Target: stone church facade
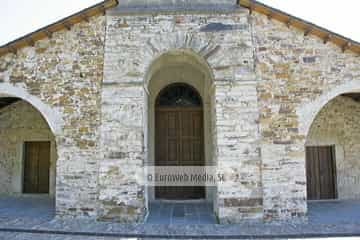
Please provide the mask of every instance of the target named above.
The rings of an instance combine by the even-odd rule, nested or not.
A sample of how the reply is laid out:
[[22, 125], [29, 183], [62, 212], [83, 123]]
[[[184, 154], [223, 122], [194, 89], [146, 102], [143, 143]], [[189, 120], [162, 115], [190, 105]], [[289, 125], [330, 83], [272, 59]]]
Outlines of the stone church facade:
[[154, 188], [139, 184], [135, 176], [138, 170], [156, 164], [156, 114], [157, 98], [163, 89], [173, 84], [182, 83], [192, 87], [202, 99], [202, 125], [204, 142], [200, 151], [205, 165], [228, 168], [238, 175], [240, 180], [238, 184], [205, 188], [204, 200], [213, 202], [213, 210], [221, 223], [232, 223], [256, 220], [269, 220], [306, 219], [310, 180], [307, 147], [332, 146], [335, 173], [331, 177], [335, 188], [332, 199], [359, 199], [360, 154], [360, 103], [357, 94], [360, 90], [360, 44], [303, 21], [310, 28], [301, 29], [297, 17], [282, 21], [283, 13], [254, 1], [236, 1], [220, 0], [165, 5], [158, 1], [149, 1], [145, 7], [140, 1], [124, 1], [116, 6], [116, 1], [105, 1], [79, 15], [71, 17], [82, 19], [72, 25], [68, 18], [61, 23], [65, 28], [55, 31], [42, 30], [43, 38], [27, 37], [2, 47], [0, 61], [0, 99], [7, 99], [0, 111], [0, 176], [3, 194], [22, 194], [24, 190], [24, 142], [50, 141], [48, 193], [56, 198], [56, 215], [66, 217], [87, 217], [120, 222], [143, 222], [147, 215], [149, 202], [157, 200]]

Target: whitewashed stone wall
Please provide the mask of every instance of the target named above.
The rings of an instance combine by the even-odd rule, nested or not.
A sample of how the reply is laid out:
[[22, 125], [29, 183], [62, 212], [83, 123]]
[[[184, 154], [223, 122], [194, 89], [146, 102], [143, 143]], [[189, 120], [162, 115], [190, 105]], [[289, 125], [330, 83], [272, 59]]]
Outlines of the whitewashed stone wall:
[[311, 127], [306, 142], [306, 146], [324, 146], [335, 145], [337, 183], [338, 199], [360, 199], [360, 144], [360, 103], [355, 101], [348, 97], [337, 97], [324, 106], [318, 114]]
[[38, 111], [28, 103], [23, 101], [19, 101], [0, 110], [0, 180], [1, 184], [0, 193], [5, 194], [22, 194], [23, 176], [23, 144], [27, 141], [50, 141], [52, 146], [50, 162], [50, 194], [55, 195], [55, 174], [56, 166], [55, 141], [54, 136], [49, 128], [47, 123]]

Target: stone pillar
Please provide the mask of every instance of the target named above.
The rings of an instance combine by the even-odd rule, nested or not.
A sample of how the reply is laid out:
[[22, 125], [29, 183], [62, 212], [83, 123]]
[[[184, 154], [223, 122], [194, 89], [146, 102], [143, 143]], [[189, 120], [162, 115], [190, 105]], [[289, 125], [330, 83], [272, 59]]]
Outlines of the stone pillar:
[[132, 84], [120, 85], [118, 86], [103, 86], [102, 97], [102, 131], [101, 135], [102, 155], [104, 157], [100, 160], [99, 175], [99, 201], [100, 205], [99, 214], [100, 219], [124, 222], [138, 222], [143, 220], [145, 203], [144, 188], [138, 181], [136, 174], [143, 168], [144, 154], [143, 124], [144, 92], [142, 86]]
[[262, 197], [260, 168], [261, 162], [258, 141], [258, 115], [256, 95], [256, 87], [255, 82], [232, 85], [221, 85], [216, 86], [216, 112], [217, 154], [218, 169], [223, 169], [233, 177], [237, 178], [233, 184], [229, 185], [218, 185], [218, 193], [217, 198], [219, 219], [223, 223], [231, 223], [262, 218]]
[[263, 214], [262, 201], [261, 170], [260, 172], [261, 163], [259, 143], [259, 135], [258, 122], [259, 114], [257, 100], [257, 81], [254, 68], [253, 43], [246, 10], [227, 20], [234, 30], [229, 33], [222, 33], [223, 35], [215, 36], [221, 47], [215, 56], [208, 59], [209, 63], [214, 71], [215, 89], [215, 131], [216, 160], [219, 170], [230, 170], [230, 174], [237, 179], [235, 183], [223, 185], [219, 184], [217, 190], [216, 208], [219, 219], [221, 223], [233, 223], [240, 222], [244, 220], [255, 220], [262, 219]]
[[305, 153], [304, 142], [298, 143], [298, 144], [285, 141], [281, 142], [275, 141], [272, 143], [263, 143], [261, 147], [262, 149], [262, 175], [264, 206], [264, 220], [284, 220], [296, 217], [300, 220], [303, 220], [307, 210], [306, 197], [306, 185], [305, 162]]
[[259, 95], [259, 102], [261, 107], [260, 130], [262, 137], [261, 149], [262, 163], [262, 178], [264, 206], [264, 219], [269, 221], [272, 220], [284, 220], [292, 218], [303, 220], [307, 210], [306, 199], [306, 184], [305, 161], [305, 136], [299, 129], [299, 118], [294, 109], [293, 101], [287, 94], [279, 95], [273, 94], [273, 85], [264, 79], [258, 87]]
[[128, 37], [133, 33], [129, 29], [125, 31], [118, 23], [120, 21], [118, 17], [107, 16], [107, 36], [105, 46], [104, 75], [102, 90], [102, 103], [101, 148], [101, 158], [99, 164], [99, 219], [123, 222], [142, 222], [145, 214], [145, 204], [144, 187], [137, 181], [136, 174], [143, 169], [144, 163], [144, 124], [145, 92], [143, 86], [143, 81], [145, 70], [138, 70], [137, 65], [140, 57], [137, 52], [140, 47], [141, 42], [135, 38]]

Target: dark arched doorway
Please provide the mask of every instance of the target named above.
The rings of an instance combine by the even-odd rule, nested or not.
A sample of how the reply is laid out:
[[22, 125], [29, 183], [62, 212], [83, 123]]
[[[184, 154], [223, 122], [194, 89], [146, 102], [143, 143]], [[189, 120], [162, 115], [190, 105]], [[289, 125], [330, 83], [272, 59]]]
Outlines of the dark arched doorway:
[[[155, 119], [155, 166], [205, 166], [204, 151], [204, 139], [203, 116], [203, 103], [200, 95], [192, 86], [182, 83], [175, 83], [164, 88], [157, 97], [155, 106], [156, 110]], [[193, 199], [201, 199], [205, 198], [205, 186], [157, 186], [155, 189], [155, 197], [158, 199], [180, 200]]]
[[11, 218], [24, 219], [28, 219], [35, 218], [43, 220], [49, 220], [55, 216], [56, 175], [57, 155], [56, 138], [54, 133], [44, 115], [37, 107], [42, 105], [34, 106], [30, 101], [15, 96], [3, 94], [6, 96], [0, 98], [0, 180], [1, 184], [0, 193], [0, 204], [6, 211], [4, 216]]

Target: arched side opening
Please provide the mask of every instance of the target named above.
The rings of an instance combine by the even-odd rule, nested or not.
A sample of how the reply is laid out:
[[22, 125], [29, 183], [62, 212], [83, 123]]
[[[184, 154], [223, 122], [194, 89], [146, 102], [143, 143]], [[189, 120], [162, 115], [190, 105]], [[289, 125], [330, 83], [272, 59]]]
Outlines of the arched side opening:
[[31, 104], [42, 116], [46, 121], [49, 127], [54, 135], [60, 135], [62, 130], [63, 122], [60, 113], [55, 110], [49, 106], [43, 103], [39, 98], [34, 96], [30, 94], [23, 88], [15, 87], [11, 84], [7, 83], [0, 83], [0, 97], [14, 97], [19, 98]]
[[[201, 138], [204, 144], [198, 153], [203, 153], [200, 160], [203, 161], [200, 165], [211, 166], [216, 164], [213, 157], [213, 146], [214, 142], [213, 138], [214, 126], [213, 121], [214, 109], [213, 90], [212, 74], [206, 61], [190, 50], [181, 50], [177, 49], [163, 54], [154, 60], [147, 72], [145, 81], [146, 83], [145, 88], [148, 94], [146, 98], [147, 104], [147, 128], [145, 129], [147, 152], [147, 166], [156, 166], [158, 148], [157, 150], [156, 130], [159, 128], [155, 125], [158, 112], [164, 109], [170, 110], [168, 105], [173, 105], [169, 107], [181, 111], [181, 109], [190, 108], [194, 108], [193, 116], [188, 118], [194, 118], [201, 117]], [[205, 187], [205, 190], [198, 189], [199, 196], [193, 195], [193, 198], [203, 198], [210, 202], [214, 202], [216, 194], [216, 187]], [[147, 196], [148, 202], [154, 201], [157, 198], [155, 188], [147, 187]], [[185, 90], [185, 95], [191, 95], [181, 99], [177, 99], [181, 102], [176, 102], [176, 94], [180, 93]], [[183, 104], [183, 106], [175, 106], [178, 104]], [[199, 106], [194, 106], [196, 101]]]
[[32, 202], [34, 211], [40, 211], [47, 216], [55, 214], [56, 173], [57, 152], [55, 135], [54, 135], [43, 115], [30, 103], [18, 97], [2, 94], [0, 98], [0, 178], [1, 185], [0, 192], [2, 198], [10, 198], [12, 204], [8, 208], [13, 210], [21, 217], [29, 217], [27, 214], [31, 215], [30, 210], [24, 211], [23, 206], [27, 206]]
[[346, 200], [351, 199], [360, 200], [360, 187], [359, 183], [360, 177], [360, 129], [359, 125], [360, 119], [360, 93], [344, 93], [332, 99], [319, 111], [309, 129], [305, 145], [306, 150], [307, 195], [309, 200], [327, 200], [331, 199]]

